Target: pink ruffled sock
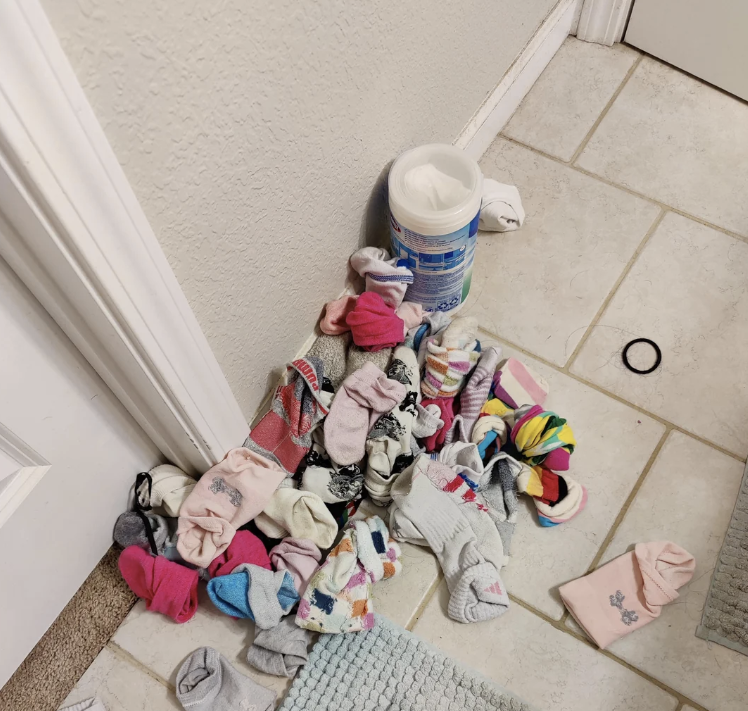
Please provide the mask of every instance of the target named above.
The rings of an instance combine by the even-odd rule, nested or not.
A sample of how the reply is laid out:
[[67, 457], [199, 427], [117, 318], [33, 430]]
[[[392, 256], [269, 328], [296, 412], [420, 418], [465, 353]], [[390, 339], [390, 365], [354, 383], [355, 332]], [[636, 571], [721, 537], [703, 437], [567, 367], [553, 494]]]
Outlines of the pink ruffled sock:
[[359, 462], [365, 456], [365, 443], [367, 435], [376, 420], [383, 414], [391, 410], [405, 398], [406, 389], [403, 384], [390, 379], [373, 363], [367, 362], [344, 381], [333, 401], [329, 414], [324, 422], [325, 445], [331, 460], [342, 467]]

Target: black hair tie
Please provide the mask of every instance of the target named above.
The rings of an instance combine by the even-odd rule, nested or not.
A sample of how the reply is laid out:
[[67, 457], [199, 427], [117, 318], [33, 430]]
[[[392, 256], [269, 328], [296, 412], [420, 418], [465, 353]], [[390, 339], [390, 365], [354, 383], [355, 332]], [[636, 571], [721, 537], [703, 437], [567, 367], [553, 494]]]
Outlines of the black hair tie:
[[[658, 368], [662, 360], [662, 354], [658, 345], [650, 339], [644, 338], [638, 338], [627, 343], [622, 352], [622, 359], [626, 368], [635, 373], [643, 375], [651, 373]], [[655, 363], [650, 368], [642, 370], [636, 368], [631, 365], [628, 359], [628, 352], [631, 347], [639, 343], [645, 343], [650, 345], [654, 349], [656, 356]]]

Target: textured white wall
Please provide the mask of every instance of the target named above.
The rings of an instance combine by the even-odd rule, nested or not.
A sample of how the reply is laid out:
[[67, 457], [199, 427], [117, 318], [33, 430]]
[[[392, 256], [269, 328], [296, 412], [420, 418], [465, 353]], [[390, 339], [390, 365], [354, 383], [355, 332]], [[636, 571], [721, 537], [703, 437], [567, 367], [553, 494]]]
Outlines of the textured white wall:
[[382, 186], [389, 163], [403, 150], [422, 143], [452, 141], [516, 57], [557, 0], [476, 0], [436, 3], [431, 0], [273, 0], [44, 0], [45, 9], [246, 416], [251, 417], [281, 366], [294, 355], [310, 333], [325, 301], [338, 295], [344, 284], [347, 256], [359, 246], [379, 239], [386, 227]]

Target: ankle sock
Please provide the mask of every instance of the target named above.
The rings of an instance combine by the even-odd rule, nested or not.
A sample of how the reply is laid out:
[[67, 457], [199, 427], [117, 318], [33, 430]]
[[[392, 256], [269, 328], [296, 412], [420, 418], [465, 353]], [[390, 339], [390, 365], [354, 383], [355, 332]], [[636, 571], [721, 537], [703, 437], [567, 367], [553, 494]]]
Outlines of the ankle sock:
[[325, 334], [332, 336], [338, 336], [351, 330], [346, 321], [347, 316], [354, 308], [358, 298], [356, 295], [345, 295], [339, 299], [329, 302], [325, 306], [325, 311], [320, 322], [320, 330]]
[[543, 405], [547, 397], [549, 390], [548, 383], [533, 370], [515, 358], [509, 358], [497, 372], [497, 376], [494, 381], [492, 389], [493, 395], [512, 409], [517, 409], [524, 405]]
[[499, 452], [488, 462], [478, 483], [478, 491], [483, 497], [488, 507], [488, 512], [496, 527], [502, 541], [504, 554], [506, 563], [510, 554], [511, 541], [517, 522], [519, 510], [517, 477], [528, 467], [505, 453]]
[[252, 619], [260, 629], [269, 629], [275, 626], [299, 599], [292, 577], [288, 571], [272, 571], [249, 564], [241, 564], [231, 574], [214, 578], [209, 581], [207, 588], [210, 599], [219, 610], [232, 617]]
[[566, 495], [561, 498], [554, 504], [546, 504], [539, 498], [534, 499], [538, 515], [540, 525], [544, 527], [552, 527], [567, 522], [583, 510], [586, 505], [588, 496], [586, 488], [567, 475], [558, 475], [559, 479], [564, 481], [560, 487], [566, 488]]
[[118, 563], [121, 574], [133, 592], [146, 601], [146, 609], [164, 614], [179, 623], [185, 623], [193, 617], [197, 609], [197, 594], [198, 572], [162, 557], [154, 557], [138, 546], [130, 546], [121, 553]]
[[389, 493], [395, 473], [402, 471], [405, 467], [396, 468], [396, 462], [405, 463], [407, 467], [413, 458], [410, 450], [403, 455], [399, 441], [386, 438], [368, 439], [366, 443], [367, 462], [366, 466], [365, 487], [369, 496], [377, 505], [384, 506], [388, 504], [391, 499]]
[[285, 383], [276, 389], [270, 409], [250, 432], [244, 446], [277, 463], [290, 474], [295, 473], [301, 461], [311, 446], [311, 433], [328, 412], [329, 396], [323, 392], [324, 370], [322, 361], [313, 355], [293, 361], [286, 369]]
[[287, 537], [269, 551], [270, 562], [276, 571], [288, 571], [291, 575], [296, 589], [299, 595], [303, 595], [309, 580], [319, 566], [322, 555], [319, 549], [314, 542], [308, 539], [302, 539]]
[[325, 562], [313, 575], [299, 605], [296, 618], [296, 625], [309, 630], [326, 633], [357, 632], [374, 627], [374, 612], [370, 589], [373, 583], [396, 574], [400, 570], [399, 559], [402, 554], [397, 543], [390, 538], [386, 527], [378, 516], [366, 521], [350, 521], [339, 544], [329, 553]]
[[291, 480], [285, 480], [291, 484], [282, 486], [277, 489], [264, 509], [255, 519], [256, 526], [266, 535], [272, 538], [280, 539], [288, 537], [309, 539], [321, 549], [328, 549], [333, 543], [338, 531], [337, 523], [319, 496], [313, 492], [294, 489]]
[[406, 293], [407, 287], [414, 282], [414, 274], [406, 267], [397, 267], [397, 259], [392, 259], [386, 250], [373, 247], [364, 247], [353, 254], [350, 258], [351, 267], [361, 276], [365, 278], [366, 286], [366, 292], [374, 292], [381, 296], [385, 302], [394, 309], [400, 306]]
[[226, 550], [239, 526], [243, 525], [260, 513], [270, 500], [273, 492], [286, 474], [279, 465], [246, 448], [239, 448], [229, 451], [225, 459], [203, 475], [182, 506], [178, 527], [178, 551], [185, 561], [206, 569], [214, 559]]
[[[509, 600], [499, 574], [504, 558], [502, 541], [481, 495], [475, 493], [468, 483], [446, 465], [421, 454], [409, 469], [402, 473], [392, 488], [393, 507], [399, 513], [394, 519], [400, 523], [409, 522], [408, 532], [419, 532], [437, 556], [445, 576], [450, 593], [448, 615], [458, 622], [474, 622], [499, 616], [508, 609]], [[400, 530], [393, 527], [393, 533], [398, 539]]]
[[296, 625], [293, 617], [285, 617], [273, 628], [257, 632], [252, 645], [247, 652], [247, 661], [250, 665], [267, 674], [292, 678], [300, 667], [305, 664], [308, 658], [308, 646], [312, 638], [311, 632]]
[[303, 472], [300, 490], [310, 491], [318, 495], [325, 504], [336, 504], [349, 501], [359, 497], [363, 488], [364, 476], [358, 464], [353, 464], [346, 466], [340, 466], [331, 461], [327, 453], [324, 442], [324, 428], [317, 428], [313, 434], [312, 439], [312, 446], [305, 459], [306, 467]]
[[323, 369], [323, 381], [328, 378], [336, 393], [344, 378], [347, 363], [348, 351], [352, 339], [350, 333], [346, 333], [336, 336], [332, 336], [324, 334], [320, 335], [314, 342], [306, 355], [310, 357], [315, 357], [322, 361]]
[[246, 530], [239, 530], [236, 534], [226, 550], [213, 560], [208, 568], [208, 574], [210, 578], [231, 574], [239, 565], [250, 564], [270, 570], [271, 563], [264, 545], [257, 536]]
[[123, 548], [133, 545], [137, 546], [155, 555], [162, 555], [168, 559], [180, 563], [182, 560], [176, 549], [177, 537], [177, 520], [173, 518], [167, 518], [148, 511], [135, 510], [123, 513], [118, 518], [115, 524], [113, 535], [114, 540]]
[[696, 562], [693, 556], [681, 547], [669, 541], [637, 543], [634, 550], [616, 558], [588, 575], [561, 586], [559, 590], [563, 602], [591, 639], [601, 648], [605, 648], [613, 642], [656, 619], [661, 613], [662, 607], [678, 598], [677, 590], [690, 581], [694, 573]]
[[424, 314], [423, 309], [421, 305], [413, 302], [405, 301], [395, 311], [396, 315], [403, 321], [406, 336], [408, 331], [421, 325], [423, 320]]
[[425, 408], [429, 408], [432, 404], [439, 408], [439, 419], [443, 422], [443, 426], [433, 434], [422, 441], [427, 452], [439, 451], [443, 445], [447, 433], [451, 427], [454, 419], [454, 398], [436, 398], [434, 399], [423, 399], [421, 405]]
[[426, 371], [422, 386], [422, 390], [424, 398], [453, 398], [459, 393], [471, 371], [476, 364], [479, 356], [479, 345], [475, 337], [477, 333], [477, 320], [473, 317], [454, 318], [438, 339], [429, 340], [427, 344]]
[[403, 321], [396, 314], [393, 308], [384, 302], [379, 294], [372, 292], [366, 292], [359, 297], [354, 309], [347, 315], [346, 322], [351, 330], [354, 343], [367, 350], [376, 351], [393, 347], [403, 342], [405, 330]]
[[136, 495], [137, 507], [146, 510], [152, 510], [156, 513], [169, 517], [178, 517], [181, 506], [196, 485], [196, 480], [186, 474], [176, 466], [169, 464], [163, 464], [155, 467], [146, 474], [139, 476], [136, 482]]
[[412, 436], [421, 439], [430, 437], [444, 427], [444, 422], [440, 419], [441, 409], [438, 404], [432, 403], [426, 406], [419, 404], [416, 405], [416, 416], [413, 421], [412, 426]]
[[389, 379], [401, 383], [406, 390], [405, 398], [390, 411], [379, 418], [369, 432], [365, 448], [368, 456], [364, 485], [377, 504], [384, 505], [390, 503], [389, 490], [393, 479], [413, 461], [411, 446], [412, 426], [417, 413], [417, 401], [420, 396], [420, 375], [415, 353], [405, 346], [400, 346], [393, 352], [393, 359], [387, 373]]
[[573, 432], [565, 419], [536, 405], [524, 405], [515, 412], [516, 421], [511, 431], [510, 438], [523, 460], [531, 466], [541, 464], [554, 471], [566, 471], [569, 467], [569, 460], [576, 444]]
[[458, 398], [459, 410], [450, 428], [445, 435], [444, 443], [448, 444], [454, 441], [470, 442], [473, 428], [480, 415], [481, 408], [486, 401], [488, 397], [496, 368], [501, 358], [501, 349], [496, 347], [490, 347], [482, 353], [475, 369]]
[[185, 711], [236, 711], [240, 710], [263, 711], [273, 711], [276, 696], [275, 692], [258, 684], [248, 677], [238, 672], [227, 660], [214, 649], [207, 647], [202, 647], [190, 654], [177, 672], [176, 687], [176, 694]]
[[365, 363], [361, 368], [344, 381], [332, 404], [330, 411], [324, 423], [325, 445], [332, 461], [342, 466], [357, 463], [364, 457], [366, 437], [374, 423], [380, 416], [402, 402], [406, 394], [406, 389], [401, 383], [388, 379], [382, 371], [371, 363]]

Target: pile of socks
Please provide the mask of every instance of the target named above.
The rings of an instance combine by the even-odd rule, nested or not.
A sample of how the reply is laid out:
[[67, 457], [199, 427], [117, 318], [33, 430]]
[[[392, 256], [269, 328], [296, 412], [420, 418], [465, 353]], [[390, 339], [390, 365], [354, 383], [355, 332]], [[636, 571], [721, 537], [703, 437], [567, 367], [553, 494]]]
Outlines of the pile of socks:
[[[325, 305], [319, 336], [306, 354], [289, 364], [266, 412], [242, 443], [196, 480], [169, 463], [137, 476], [129, 507], [115, 523], [114, 538], [123, 549], [119, 564], [123, 577], [149, 609], [184, 623], [196, 615], [199, 585], [205, 584], [212, 606], [233, 618], [254, 621], [255, 638], [247, 653], [247, 663], [266, 673], [292, 677], [305, 660], [311, 632], [338, 633], [362, 631], [374, 625], [372, 586], [401, 572], [401, 551], [397, 540], [430, 547], [437, 553], [450, 590], [449, 616], [466, 623], [502, 615], [509, 603], [499, 570], [507, 564], [519, 510], [517, 494], [533, 496], [543, 527], [569, 520], [585, 506], [587, 491], [566, 474], [576, 443], [568, 422], [543, 407], [549, 388], [531, 369], [512, 357], [503, 363], [500, 347], [481, 348], [476, 318], [424, 312], [422, 305], [406, 300], [413, 273], [382, 249], [366, 247], [353, 254], [349, 262], [366, 287], [361, 294], [348, 294]], [[233, 682], [235, 672], [213, 649], [196, 650], [178, 673], [179, 700], [197, 709], [207, 698], [241, 700], [242, 684]], [[486, 215], [507, 231], [522, 223], [521, 204], [511, 191], [494, 191]], [[380, 507], [391, 528], [378, 515], [364, 520], [353, 517], [364, 496]], [[253, 702], [258, 709], [266, 702], [260, 694]]]

